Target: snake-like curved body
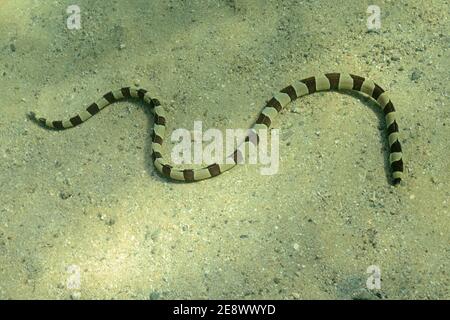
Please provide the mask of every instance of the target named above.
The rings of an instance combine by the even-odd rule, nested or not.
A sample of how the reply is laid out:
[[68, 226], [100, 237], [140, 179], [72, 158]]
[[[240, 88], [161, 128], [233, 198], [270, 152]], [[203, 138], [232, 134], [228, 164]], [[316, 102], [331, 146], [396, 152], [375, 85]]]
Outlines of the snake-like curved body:
[[166, 119], [164, 110], [159, 101], [151, 97], [147, 91], [143, 89], [126, 87], [119, 90], [109, 92], [88, 107], [82, 112], [67, 120], [51, 120], [38, 116], [34, 112], [30, 113], [32, 118], [45, 127], [56, 129], [66, 129], [79, 125], [87, 120], [104, 108], [112, 103], [122, 99], [137, 98], [142, 100], [149, 105], [154, 114], [154, 125], [152, 133], [152, 159], [157, 170], [164, 176], [168, 178], [189, 182], [197, 181], [217, 176], [238, 164], [242, 158], [242, 152], [248, 143], [258, 144], [257, 130], [269, 128], [275, 116], [287, 105], [299, 97], [319, 91], [334, 90], [340, 91], [345, 90], [353, 90], [361, 92], [376, 100], [384, 113], [389, 147], [389, 160], [392, 172], [392, 180], [394, 184], [399, 184], [402, 178], [403, 170], [402, 150], [399, 140], [398, 126], [395, 117], [395, 110], [392, 102], [385, 91], [378, 85], [372, 81], [356, 75], [340, 73], [330, 73], [323, 75], [306, 78], [286, 87], [272, 97], [266, 104], [250, 131], [256, 135], [256, 139], [251, 139], [247, 137], [227, 159], [224, 164], [214, 163], [198, 169], [177, 169], [164, 159], [161, 152], [166, 124]]

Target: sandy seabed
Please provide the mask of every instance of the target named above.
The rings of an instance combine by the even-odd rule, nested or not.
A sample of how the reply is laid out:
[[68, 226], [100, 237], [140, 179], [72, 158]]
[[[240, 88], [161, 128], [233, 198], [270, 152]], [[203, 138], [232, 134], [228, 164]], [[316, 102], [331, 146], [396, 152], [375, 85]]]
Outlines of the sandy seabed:
[[[449, 1], [380, 1], [376, 1], [381, 10], [381, 30], [369, 33], [366, 26], [368, 1], [128, 1], [75, 1], [81, 10], [81, 29], [68, 30], [66, 23], [68, 2], [8, 1], [0, 1], [0, 85], [2, 89], [0, 127], [0, 299], [263, 299], [449, 299], [450, 241], [450, 175], [449, 122], [450, 44]], [[257, 165], [242, 165], [211, 180], [188, 184], [169, 181], [157, 174], [150, 159], [150, 132], [154, 120], [144, 104], [127, 101], [114, 104], [81, 126], [67, 131], [43, 130], [25, 116], [31, 110], [55, 119], [71, 117], [107, 91], [135, 84], [150, 91], [167, 109], [168, 132], [180, 127], [192, 128], [194, 120], [202, 120], [204, 128], [248, 128], [270, 95], [294, 81], [326, 72], [348, 72], [372, 79], [389, 91], [397, 111], [405, 162], [405, 179], [399, 187], [390, 186], [384, 120], [375, 102], [361, 96], [336, 93], [319, 93], [299, 99], [277, 118], [273, 127], [281, 129], [279, 174], [262, 176]], [[366, 285], [370, 265], [381, 270], [381, 288], [370, 290]], [[170, 153], [170, 142], [164, 149]]]

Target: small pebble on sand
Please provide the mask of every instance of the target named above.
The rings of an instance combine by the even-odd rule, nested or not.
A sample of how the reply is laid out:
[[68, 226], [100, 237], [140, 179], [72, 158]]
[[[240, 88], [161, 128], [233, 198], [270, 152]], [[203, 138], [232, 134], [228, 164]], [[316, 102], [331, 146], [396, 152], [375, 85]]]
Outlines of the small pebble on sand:
[[158, 300], [160, 297], [160, 293], [156, 291], [152, 291], [149, 295], [149, 299], [152, 300]]
[[413, 81], [415, 81], [421, 78], [422, 74], [423, 73], [418, 70], [414, 70], [411, 74], [410, 79]]

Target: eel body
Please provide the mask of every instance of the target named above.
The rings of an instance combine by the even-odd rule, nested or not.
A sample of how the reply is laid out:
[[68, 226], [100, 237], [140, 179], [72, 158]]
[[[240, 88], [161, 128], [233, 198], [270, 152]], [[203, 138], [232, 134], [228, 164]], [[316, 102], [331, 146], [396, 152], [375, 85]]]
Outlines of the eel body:
[[162, 155], [162, 145], [166, 127], [166, 119], [163, 107], [157, 99], [151, 97], [145, 89], [127, 87], [106, 93], [98, 100], [90, 105], [83, 111], [67, 120], [51, 120], [38, 116], [34, 112], [30, 113], [31, 117], [44, 127], [60, 130], [78, 126], [112, 103], [122, 99], [135, 98], [142, 100], [149, 105], [154, 115], [154, 126], [152, 132], [152, 157], [155, 168], [165, 177], [188, 182], [197, 181], [217, 176], [238, 164], [246, 147], [246, 143], [258, 144], [257, 130], [269, 128], [274, 118], [286, 105], [300, 97], [320, 91], [335, 90], [339, 91], [348, 90], [359, 91], [373, 98], [378, 104], [384, 114], [388, 139], [389, 153], [389, 161], [392, 173], [392, 181], [395, 186], [401, 182], [403, 171], [402, 149], [399, 140], [399, 134], [395, 110], [392, 102], [385, 91], [377, 84], [372, 81], [356, 75], [341, 73], [330, 73], [322, 75], [303, 79], [286, 87], [272, 97], [266, 104], [250, 131], [256, 135], [256, 139], [250, 139], [249, 136], [239, 145], [233, 153], [227, 156], [228, 161], [224, 163], [214, 163], [198, 169], [179, 169], [171, 165]]

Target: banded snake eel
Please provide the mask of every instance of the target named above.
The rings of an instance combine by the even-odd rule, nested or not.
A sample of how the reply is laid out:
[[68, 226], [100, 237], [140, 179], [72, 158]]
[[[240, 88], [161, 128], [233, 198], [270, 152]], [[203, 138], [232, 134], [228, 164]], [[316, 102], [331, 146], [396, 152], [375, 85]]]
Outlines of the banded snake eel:
[[[356, 75], [341, 73], [329, 73], [320, 76], [305, 78], [286, 87], [276, 94], [268, 101], [251, 129], [257, 136], [256, 130], [269, 128], [274, 118], [286, 105], [300, 97], [320, 91], [335, 90], [339, 91], [346, 90], [352, 90], [364, 93], [374, 99], [379, 105], [384, 113], [389, 147], [389, 161], [392, 173], [392, 182], [396, 185], [401, 182], [403, 171], [402, 149], [399, 140], [398, 126], [395, 117], [396, 113], [392, 102], [385, 91], [378, 85], [372, 81]], [[65, 129], [77, 126], [84, 122], [110, 104], [122, 99], [137, 98], [142, 100], [149, 105], [154, 115], [154, 126], [152, 132], [152, 159], [155, 167], [164, 177], [187, 182], [197, 181], [217, 176], [238, 164], [242, 158], [242, 151], [246, 143], [258, 144], [258, 139], [249, 139], [249, 136], [238, 146], [234, 152], [226, 157], [233, 161], [227, 161], [223, 164], [215, 163], [196, 169], [178, 169], [169, 164], [163, 157], [161, 151], [165, 131], [166, 121], [164, 110], [157, 99], [152, 98], [146, 90], [135, 88], [126, 87], [119, 90], [109, 92], [93, 103], [85, 110], [69, 119], [52, 121], [36, 115], [34, 112], [30, 112], [30, 117], [44, 127], [55, 129]]]

